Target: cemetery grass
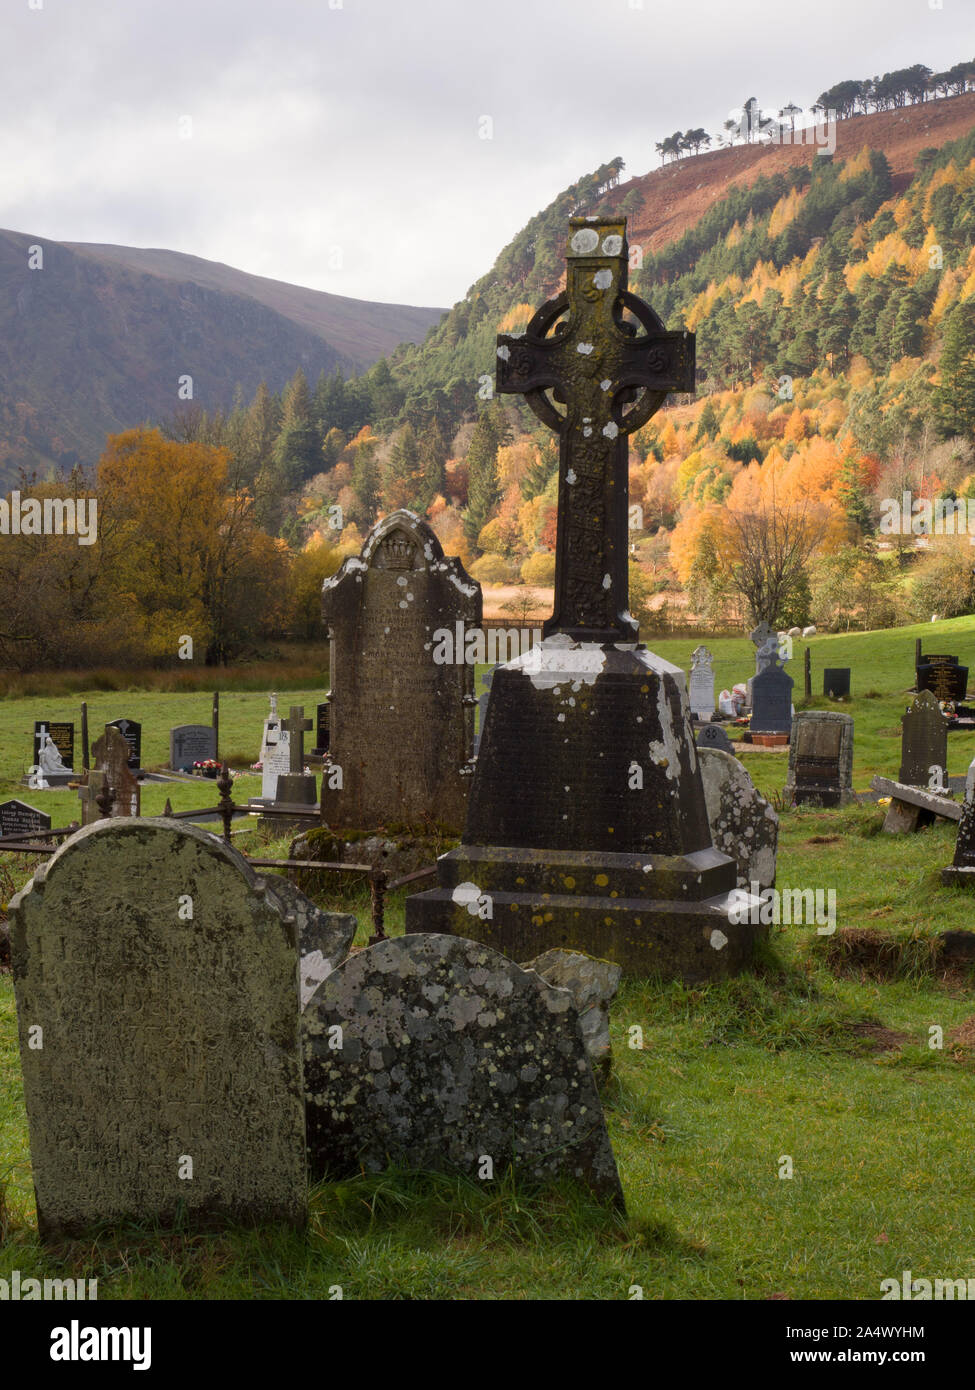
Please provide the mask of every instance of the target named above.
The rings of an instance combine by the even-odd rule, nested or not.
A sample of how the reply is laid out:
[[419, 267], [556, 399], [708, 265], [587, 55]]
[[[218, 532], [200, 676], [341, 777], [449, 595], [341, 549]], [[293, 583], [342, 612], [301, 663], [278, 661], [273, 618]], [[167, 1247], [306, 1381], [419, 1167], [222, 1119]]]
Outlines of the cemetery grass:
[[[879, 1298], [884, 1277], [975, 1277], [975, 1222], [968, 1202], [969, 1115], [975, 1102], [975, 1000], [969, 975], [941, 969], [932, 942], [942, 930], [971, 927], [972, 898], [939, 882], [939, 870], [951, 861], [956, 826], [940, 822], [912, 836], [882, 836], [883, 807], [866, 804], [835, 810], [795, 809], [782, 814], [778, 887], [835, 889], [837, 933], [818, 936], [815, 927], [776, 926], [760, 968], [733, 981], [692, 988], [650, 981], [626, 983], [613, 1007], [614, 1074], [603, 1096], [628, 1208], [623, 1218], [568, 1186], [535, 1192], [501, 1173], [490, 1185], [434, 1175], [383, 1174], [315, 1187], [308, 1233], [230, 1230], [202, 1236], [130, 1227], [46, 1251], [37, 1244], [11, 979], [0, 976], [0, 1275], [99, 1278], [99, 1298], [327, 1298], [412, 1299], [626, 1299], [638, 1285], [650, 1299]], [[846, 707], [856, 720], [855, 788], [865, 792], [873, 771], [897, 775], [900, 715], [908, 700], [914, 632], [898, 631], [812, 639], [814, 667], [852, 665], [853, 701]], [[145, 705], [110, 700], [91, 720], [127, 716], [143, 719], [147, 767], [163, 755], [169, 725], [208, 717], [199, 697], [149, 694]], [[267, 699], [241, 692], [241, 704], [222, 699], [223, 746], [254, 747]], [[718, 688], [748, 673], [752, 649], [746, 638], [714, 640]], [[975, 618], [918, 627], [918, 634], [963, 657], [975, 634]], [[775, 796], [785, 780], [785, 756], [745, 752], [745, 764], [761, 789]], [[31, 729], [38, 702], [0, 701], [2, 729]], [[949, 737], [949, 773], [963, 773], [975, 750], [972, 734]], [[249, 851], [283, 858], [288, 843], [249, 833], [234, 841]], [[354, 898], [324, 903], [359, 912], [358, 947], [370, 932], [366, 894]], [[686, 668], [692, 643], [650, 640], [654, 650]], [[390, 896], [385, 925], [394, 936], [403, 930], [404, 892]], [[215, 789], [206, 782], [186, 788], [190, 806], [215, 801]], [[16, 887], [33, 871], [30, 859], [6, 857]], [[3, 795], [31, 796], [10, 783], [9, 740], [4, 738]], [[168, 788], [143, 788], [161, 802]], [[45, 704], [47, 718], [67, 712]]]
[[[389, 1173], [315, 1187], [308, 1233], [232, 1230], [208, 1234], [159, 1234], [136, 1225], [44, 1252], [36, 1239], [11, 979], [0, 975], [0, 1176], [7, 1186], [0, 1277], [98, 1277], [100, 1298], [329, 1299], [339, 1286], [345, 1299], [626, 1299], [636, 1284], [652, 1299], [879, 1298], [881, 1280], [912, 1268], [916, 1277], [975, 1276], [975, 1222], [967, 1202], [970, 1109], [975, 1105], [975, 1002], [970, 979], [933, 970], [930, 955], [911, 945], [946, 927], [970, 923], [970, 899], [937, 883], [937, 870], [951, 858], [953, 827], [936, 825], [911, 837], [876, 836], [882, 807], [784, 814], [779, 865], [780, 887], [834, 886], [839, 928], [880, 922], [905, 948], [883, 971], [833, 961], [814, 927], [777, 927], [759, 969], [730, 982], [691, 988], [651, 981], [626, 983], [613, 1007], [614, 1075], [604, 1091], [607, 1119], [629, 1209], [622, 1218], [568, 1185], [536, 1192], [501, 1173], [491, 1185], [436, 1175]], [[365, 895], [333, 904], [359, 911], [359, 947], [370, 933]], [[391, 895], [386, 929], [402, 932], [404, 894]], [[933, 1025], [943, 1029], [943, 1047], [929, 1047]], [[286, 848], [281, 839], [261, 847], [273, 858]], [[779, 1177], [788, 1156], [794, 1176]]]

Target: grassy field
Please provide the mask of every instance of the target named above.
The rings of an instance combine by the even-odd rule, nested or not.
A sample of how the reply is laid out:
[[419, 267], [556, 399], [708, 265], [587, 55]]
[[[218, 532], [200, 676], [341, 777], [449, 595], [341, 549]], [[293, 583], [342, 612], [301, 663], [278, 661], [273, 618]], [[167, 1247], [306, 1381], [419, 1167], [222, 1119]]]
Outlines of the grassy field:
[[[951, 861], [955, 827], [942, 822], [909, 838], [880, 835], [883, 808], [866, 804], [834, 811], [795, 810], [782, 814], [778, 886], [835, 889], [839, 932], [865, 933], [888, 948], [852, 960], [813, 927], [774, 928], [768, 953], [756, 971], [726, 984], [694, 988], [637, 981], [626, 983], [613, 1010], [614, 1075], [605, 1092], [607, 1118], [628, 1204], [626, 1218], [608, 1213], [571, 1188], [532, 1192], [501, 1176], [489, 1186], [427, 1175], [391, 1174], [316, 1188], [307, 1235], [234, 1231], [209, 1236], [165, 1235], [132, 1228], [45, 1252], [37, 1244], [10, 977], [0, 977], [0, 1183], [6, 1183], [6, 1204], [0, 1213], [0, 1275], [98, 1277], [100, 1298], [330, 1298], [337, 1284], [346, 1298], [627, 1299], [636, 1285], [647, 1299], [877, 1298], [886, 1277], [975, 1278], [975, 1218], [967, 1201], [971, 1111], [975, 1103], [975, 1003], [969, 977], [935, 968], [930, 941], [943, 930], [973, 926], [972, 898], [940, 884], [939, 869]], [[852, 666], [856, 788], [865, 790], [873, 772], [895, 772], [916, 630], [933, 649], [975, 658], [975, 618], [911, 629], [811, 640], [815, 690], [824, 665]], [[105, 704], [104, 715], [143, 718], [149, 766], [171, 723], [207, 718], [201, 697], [132, 694]], [[256, 757], [264, 696], [225, 696], [226, 746]], [[13, 795], [9, 735], [30, 727], [38, 701], [0, 701], [1, 795]], [[747, 675], [753, 665], [750, 642], [713, 641], [718, 688]], [[775, 792], [785, 780], [785, 756], [746, 752], [746, 764], [760, 787]], [[975, 751], [975, 737], [959, 733], [949, 739], [949, 772], [962, 774]], [[686, 668], [694, 642], [662, 641], [653, 649]], [[388, 927], [402, 931], [403, 894], [390, 903]], [[60, 705], [40, 711], [54, 719], [70, 713]], [[20, 860], [15, 879], [24, 881], [32, 866]], [[801, 644], [797, 643], [796, 679], [801, 694]]]

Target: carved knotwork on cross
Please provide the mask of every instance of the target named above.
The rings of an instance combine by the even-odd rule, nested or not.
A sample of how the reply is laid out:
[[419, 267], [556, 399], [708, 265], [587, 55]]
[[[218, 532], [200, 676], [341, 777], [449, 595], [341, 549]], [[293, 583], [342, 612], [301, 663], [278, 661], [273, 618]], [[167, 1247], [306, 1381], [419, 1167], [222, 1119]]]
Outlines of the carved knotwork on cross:
[[305, 732], [310, 731], [313, 727], [313, 720], [304, 718], [304, 706], [291, 706], [289, 718], [281, 722], [281, 728], [289, 733], [289, 773], [294, 774], [301, 774], [304, 769], [304, 758], [303, 737]]
[[[671, 391], [693, 392], [695, 375], [694, 335], [686, 331], [668, 332], [651, 307], [627, 291], [628, 254], [625, 219], [570, 219], [566, 291], [538, 309], [522, 336], [498, 335], [497, 391], [523, 394], [535, 414], [560, 435], [558, 523], [554, 612], [542, 628], [544, 637], [559, 631], [579, 640], [602, 642], [636, 641], [638, 625], [628, 612], [627, 536], [628, 466], [627, 436], [647, 421]], [[624, 317], [627, 311], [637, 320], [644, 333]]]

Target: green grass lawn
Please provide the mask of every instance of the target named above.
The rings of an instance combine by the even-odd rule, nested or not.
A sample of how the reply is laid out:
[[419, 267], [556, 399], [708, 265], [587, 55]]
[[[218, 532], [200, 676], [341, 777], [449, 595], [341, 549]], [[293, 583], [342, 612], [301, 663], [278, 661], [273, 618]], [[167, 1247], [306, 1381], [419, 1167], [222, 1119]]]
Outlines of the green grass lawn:
[[[571, 1187], [532, 1192], [500, 1175], [489, 1185], [427, 1175], [394, 1174], [317, 1187], [307, 1234], [236, 1231], [200, 1237], [129, 1229], [44, 1252], [37, 1242], [10, 976], [0, 977], [0, 1182], [6, 1181], [0, 1275], [98, 1277], [100, 1298], [330, 1298], [338, 1285], [346, 1298], [625, 1299], [636, 1284], [652, 1299], [878, 1298], [886, 1277], [975, 1278], [975, 1220], [969, 1202], [970, 1115], [975, 1104], [975, 999], [969, 977], [933, 971], [927, 945], [942, 930], [974, 926], [975, 902], [960, 889], [941, 887], [938, 870], [951, 860], [956, 826], [941, 822], [910, 837], [879, 835], [883, 808], [785, 811], [781, 827], [778, 886], [834, 888], [838, 929], [870, 929], [894, 944], [881, 968], [858, 971], [835, 955], [835, 942], [812, 927], [774, 928], [766, 960], [735, 982], [693, 988], [635, 980], [625, 985], [613, 1009], [614, 1075], [605, 1092], [607, 1118], [628, 1205], [627, 1217], [614, 1216]], [[889, 632], [812, 639], [814, 690], [824, 665], [851, 665], [856, 736], [855, 786], [865, 790], [873, 772], [897, 773], [900, 719], [911, 683], [914, 632], [941, 649], [975, 657], [975, 618]], [[171, 723], [205, 719], [209, 708], [200, 696], [139, 695], [106, 698], [105, 715], [143, 718], [149, 766]], [[255, 755], [265, 703], [262, 695], [225, 696], [226, 745]], [[1, 794], [14, 795], [8, 735], [31, 727], [37, 700], [0, 702]], [[750, 642], [712, 641], [719, 689], [754, 668]], [[747, 753], [745, 762], [760, 787], [780, 790], [786, 773], [783, 755]], [[975, 751], [975, 738], [960, 733], [949, 739], [949, 772], [962, 773]], [[686, 667], [696, 641], [652, 644], [663, 656]], [[402, 931], [403, 893], [390, 901], [388, 929]], [[797, 642], [796, 683], [801, 694], [801, 644]], [[60, 705], [41, 711], [53, 719], [70, 712]], [[942, 1048], [929, 1047], [933, 1027], [943, 1034]], [[20, 861], [16, 878], [27, 878], [31, 863]]]

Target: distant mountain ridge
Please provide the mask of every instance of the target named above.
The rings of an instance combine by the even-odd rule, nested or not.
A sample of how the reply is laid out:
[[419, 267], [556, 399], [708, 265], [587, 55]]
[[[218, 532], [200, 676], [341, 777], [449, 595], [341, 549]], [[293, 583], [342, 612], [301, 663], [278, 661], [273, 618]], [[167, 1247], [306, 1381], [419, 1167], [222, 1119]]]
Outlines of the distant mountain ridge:
[[[9, 486], [21, 466], [44, 472], [51, 465], [91, 464], [101, 452], [107, 433], [175, 414], [180, 377], [193, 377], [193, 399], [209, 411], [230, 407], [237, 384], [249, 398], [262, 380], [278, 391], [301, 365], [312, 383], [321, 372], [359, 372], [403, 342], [419, 342], [444, 313], [441, 309], [373, 303], [286, 284], [177, 252], [58, 241], [0, 229], [0, 482]], [[31, 246], [43, 249], [43, 267], [30, 269]]]

